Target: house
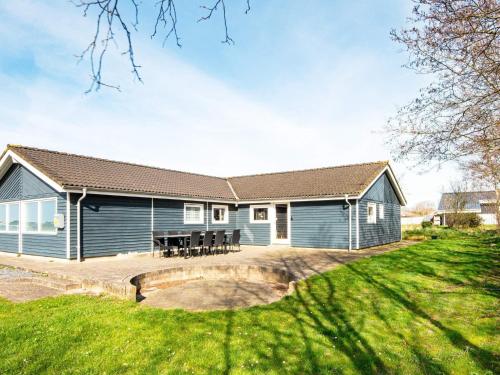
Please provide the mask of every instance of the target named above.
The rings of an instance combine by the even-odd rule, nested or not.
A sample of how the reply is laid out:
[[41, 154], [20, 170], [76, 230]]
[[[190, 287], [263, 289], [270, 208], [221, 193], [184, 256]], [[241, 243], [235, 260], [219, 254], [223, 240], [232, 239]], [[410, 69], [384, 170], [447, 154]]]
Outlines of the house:
[[241, 243], [251, 245], [272, 245], [279, 244], [297, 247], [359, 249], [401, 240], [400, 209], [405, 203], [405, 199], [388, 161], [287, 172], [225, 178], [202, 175], [21, 146], [8, 145], [0, 159], [0, 251], [5, 252], [70, 259], [115, 255], [121, 253], [152, 251], [152, 230], [170, 230], [241, 229]]
[[440, 225], [446, 225], [446, 214], [458, 212], [471, 213], [477, 213], [482, 219], [484, 224], [496, 224], [497, 222], [495, 211], [496, 204], [496, 192], [494, 191], [476, 191], [452, 193], [443, 193], [441, 197], [436, 215], [439, 219]]

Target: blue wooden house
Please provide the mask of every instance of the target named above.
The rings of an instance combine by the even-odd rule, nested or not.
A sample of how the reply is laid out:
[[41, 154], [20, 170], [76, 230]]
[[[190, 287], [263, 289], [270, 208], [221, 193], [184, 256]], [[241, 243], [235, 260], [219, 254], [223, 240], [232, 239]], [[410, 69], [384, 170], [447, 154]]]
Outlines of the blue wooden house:
[[222, 178], [139, 165], [21, 146], [8, 145], [0, 160], [0, 252], [70, 259], [152, 251], [152, 230], [241, 229], [241, 243], [249, 245], [286, 245], [294, 247], [319, 248], [359, 249], [393, 242], [401, 240], [400, 207], [405, 204], [405, 198], [388, 162], [377, 162], [306, 170]]

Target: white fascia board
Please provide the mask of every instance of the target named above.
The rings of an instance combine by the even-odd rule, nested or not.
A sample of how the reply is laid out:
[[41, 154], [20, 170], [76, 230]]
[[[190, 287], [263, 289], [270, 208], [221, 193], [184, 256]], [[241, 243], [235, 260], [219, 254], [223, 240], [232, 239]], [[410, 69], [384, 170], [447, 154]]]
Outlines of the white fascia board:
[[[145, 198], [150, 198], [168, 200], [176, 200], [198, 202], [207, 203], [205, 202], [216, 203], [233, 204], [233, 205], [239, 202], [233, 201], [212, 199], [172, 196], [157, 195], [136, 193], [120, 192], [87, 189], [87, 194], [99, 195], [114, 196], [128, 197]], [[82, 195], [83, 191], [78, 189], [65, 189], [64, 191], [72, 193], [78, 193]]]
[[[282, 203], [297, 202], [303, 202], [326, 201], [332, 201], [334, 200], [345, 201], [346, 198], [344, 196], [340, 197], [329, 197], [307, 198], [293, 198], [269, 200], [239, 200], [237, 204], [263, 204], [261, 205], [268, 204]], [[357, 199], [360, 197], [351, 195], [347, 199]]]
[[385, 172], [388, 172], [389, 178], [391, 183], [395, 189], [396, 193], [402, 204], [402, 206], [405, 206], [407, 202], [402, 192], [398, 182], [394, 175], [393, 171], [389, 164], [372, 180], [372, 181], [357, 198], [360, 199], [364, 196], [367, 192], [377, 181]]
[[0, 161], [0, 180], [14, 163], [14, 161], [12, 157], [13, 156], [8, 153], [11, 151], [8, 151], [2, 158]]
[[51, 179], [35, 167], [18, 155], [13, 152], [12, 150], [8, 150], [0, 162], [0, 178], [7, 172], [4, 169], [7, 164], [9, 168], [13, 163], [18, 163], [20, 164], [32, 173], [50, 186], [58, 192], [64, 192], [63, 187], [53, 180]]

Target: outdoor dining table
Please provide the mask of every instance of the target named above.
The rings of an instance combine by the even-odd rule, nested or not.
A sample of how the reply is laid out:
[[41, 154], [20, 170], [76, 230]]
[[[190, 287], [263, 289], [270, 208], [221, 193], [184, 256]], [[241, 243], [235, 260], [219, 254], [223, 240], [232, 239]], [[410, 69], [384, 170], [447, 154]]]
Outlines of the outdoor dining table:
[[[168, 244], [168, 239], [179, 239], [182, 244], [182, 248], [186, 248], [187, 239], [191, 237], [191, 232], [183, 232], [171, 233], [165, 232], [165, 234], [160, 236], [155, 236], [155, 239], [164, 239], [166, 244], [167, 242]], [[206, 231], [201, 231], [201, 237], [202, 239]], [[226, 239], [227, 237], [227, 233], [225, 230], [224, 238]], [[216, 230], [213, 231], [216, 232]], [[178, 247], [181, 248], [181, 246]]]

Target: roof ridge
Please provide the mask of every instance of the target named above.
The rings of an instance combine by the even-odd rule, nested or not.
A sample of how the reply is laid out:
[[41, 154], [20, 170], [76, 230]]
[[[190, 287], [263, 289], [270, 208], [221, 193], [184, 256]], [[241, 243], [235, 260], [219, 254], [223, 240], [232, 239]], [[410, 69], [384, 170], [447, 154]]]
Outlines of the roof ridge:
[[18, 148], [31, 150], [38, 151], [48, 152], [56, 154], [64, 155], [82, 158], [109, 162], [147, 168], [166, 171], [187, 174], [197, 176], [215, 178], [223, 180], [227, 180], [228, 178], [192, 172], [183, 171], [172, 169], [153, 166], [149, 165], [130, 162], [121, 161], [97, 157], [78, 154], [52, 150], [34, 147], [28, 146], [8, 144], [6, 149], [14, 149]]
[[332, 169], [349, 167], [367, 165], [375, 164], [388, 165], [390, 160], [382, 160], [380, 161], [368, 162], [360, 163], [348, 164], [333, 166], [310, 168], [294, 170], [273, 172], [259, 173], [247, 175], [242, 175], [227, 177], [228, 181], [230, 179], [246, 177], [250, 177], [281, 174], [300, 172], [315, 171], [319, 170]]

